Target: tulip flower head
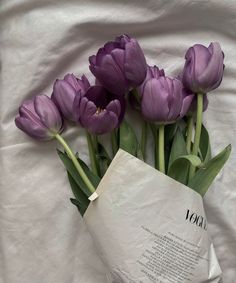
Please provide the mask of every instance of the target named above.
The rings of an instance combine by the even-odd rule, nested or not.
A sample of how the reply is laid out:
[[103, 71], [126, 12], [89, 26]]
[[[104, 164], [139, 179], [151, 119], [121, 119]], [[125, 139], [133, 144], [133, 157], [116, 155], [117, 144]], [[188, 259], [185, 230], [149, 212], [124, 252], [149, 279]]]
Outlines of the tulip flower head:
[[54, 103], [48, 96], [44, 95], [38, 95], [30, 99], [23, 102], [19, 109], [19, 115], [15, 119], [15, 123], [17, 127], [33, 138], [40, 140], [49, 140], [53, 138], [55, 134], [60, 133], [63, 129], [63, 125], [61, 115], [57, 107]]
[[153, 78], [147, 81], [144, 86], [143, 91], [141, 103], [141, 109], [143, 117], [147, 120], [161, 124], [167, 124], [172, 123], [181, 118], [187, 113], [194, 97], [194, 95], [185, 96], [183, 92], [183, 85], [180, 80], [162, 76], [159, 79]]
[[204, 46], [196, 43], [193, 47], [189, 48], [185, 56], [186, 61], [183, 72], [183, 82], [186, 88], [194, 93], [206, 93], [217, 88], [220, 84], [222, 80], [224, 68], [223, 59], [224, 61], [224, 55], [221, 49], [220, 44], [215, 42], [210, 44], [208, 48]]
[[116, 38], [115, 41], [107, 42], [103, 47], [98, 50], [97, 55], [94, 55], [89, 58], [90, 66], [89, 66], [91, 71], [101, 84], [109, 91], [115, 94], [119, 95], [123, 95], [127, 93], [130, 89], [136, 87], [141, 84], [144, 80], [146, 76], [147, 69], [146, 62], [143, 52], [136, 39], [130, 37], [126, 35], [121, 36]]
[[65, 118], [72, 121], [76, 121], [74, 116], [73, 115], [73, 104], [75, 97], [76, 93], [81, 92], [82, 96], [85, 93], [90, 86], [90, 84], [88, 80], [84, 74], [81, 78], [81, 79], [76, 78], [73, 74], [67, 74], [64, 78], [63, 80], [56, 80], [53, 87], [53, 91], [52, 98], [55, 103]]
[[124, 97], [117, 96], [110, 93], [102, 86], [91, 86], [83, 96], [80, 91], [80, 93], [76, 95], [73, 107], [75, 116], [77, 121], [85, 128], [91, 133], [99, 135], [110, 132], [114, 129], [118, 127], [124, 116], [125, 110], [125, 106]]

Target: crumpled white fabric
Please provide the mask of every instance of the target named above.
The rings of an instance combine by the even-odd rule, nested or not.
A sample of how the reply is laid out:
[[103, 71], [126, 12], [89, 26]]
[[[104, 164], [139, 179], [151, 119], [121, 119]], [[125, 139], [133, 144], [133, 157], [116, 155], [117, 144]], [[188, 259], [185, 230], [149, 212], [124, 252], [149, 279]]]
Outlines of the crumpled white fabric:
[[[235, 46], [236, 34], [236, 4], [235, 0], [164, 1], [148, 0], [144, 1], [72, 0], [2, 0], [0, 8], [0, 21], [1, 33], [0, 38], [1, 68], [0, 111], [1, 128], [0, 134], [0, 283], [102, 283], [106, 282], [103, 265], [97, 255], [91, 239], [76, 209], [68, 202], [71, 193], [64, 169], [55, 153], [56, 142], [40, 143], [32, 140], [16, 129], [13, 121], [19, 104], [26, 98], [39, 93], [51, 94], [53, 81], [57, 78], [62, 78], [68, 71], [80, 75], [85, 72], [93, 81], [88, 68], [88, 56], [94, 54], [103, 43], [122, 33], [126, 33], [137, 37], [146, 54], [148, 63], [164, 68], [169, 75], [176, 75], [183, 67], [185, 50], [194, 43], [208, 44], [212, 41], [219, 41], [225, 53], [225, 75], [221, 87], [209, 95], [210, 105], [204, 116], [204, 121], [210, 132], [214, 155], [231, 142], [233, 147], [231, 158], [205, 197], [205, 207], [209, 224], [209, 229], [223, 273], [223, 283], [235, 283], [236, 271], [236, 230], [235, 226], [236, 210], [235, 174], [236, 162], [236, 123], [236, 99], [235, 95], [236, 83], [236, 50]], [[88, 154], [83, 130], [74, 126], [66, 131], [64, 135], [85, 161], [88, 161]]]

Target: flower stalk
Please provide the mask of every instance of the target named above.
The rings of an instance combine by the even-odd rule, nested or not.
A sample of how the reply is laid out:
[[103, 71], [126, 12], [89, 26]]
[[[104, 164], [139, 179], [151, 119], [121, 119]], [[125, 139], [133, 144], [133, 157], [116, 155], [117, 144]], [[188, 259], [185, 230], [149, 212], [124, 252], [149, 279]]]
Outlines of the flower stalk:
[[86, 130], [86, 135], [87, 141], [89, 152], [90, 159], [92, 170], [92, 171], [95, 175], [99, 175], [99, 168], [96, 156], [96, 150], [97, 146], [95, 146], [93, 142], [92, 135], [87, 131]]
[[[198, 154], [199, 147], [201, 134], [202, 122], [203, 104], [203, 93], [198, 93], [197, 96], [197, 112], [196, 127], [193, 147], [192, 154], [197, 156]], [[191, 179], [194, 175], [196, 168], [196, 167], [192, 165], [190, 166], [189, 175], [189, 180], [191, 180]]]
[[194, 123], [193, 122], [193, 117], [191, 114], [189, 117], [188, 115], [187, 126], [187, 132], [186, 145], [187, 153], [190, 154], [191, 152], [191, 151], [192, 135]]
[[158, 147], [159, 151], [158, 149], [159, 159], [159, 171], [165, 174], [165, 164], [164, 147], [164, 127], [165, 127], [164, 125], [160, 125], [159, 128], [159, 143]]
[[55, 137], [58, 141], [64, 148], [67, 154], [73, 163], [76, 169], [80, 175], [88, 189], [90, 190], [91, 194], [95, 192], [95, 188], [94, 187], [85, 173], [78, 161], [76, 157], [64, 139], [61, 135], [57, 134], [55, 134]]

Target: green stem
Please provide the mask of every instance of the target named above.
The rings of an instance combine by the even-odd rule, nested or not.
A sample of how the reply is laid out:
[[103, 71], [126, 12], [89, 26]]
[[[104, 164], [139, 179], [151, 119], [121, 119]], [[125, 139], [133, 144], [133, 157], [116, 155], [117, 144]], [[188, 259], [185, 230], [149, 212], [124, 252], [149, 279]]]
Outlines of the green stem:
[[158, 150], [159, 156], [159, 170], [163, 173], [165, 174], [165, 164], [164, 147], [164, 127], [165, 127], [164, 125], [160, 125], [159, 130], [159, 147], [158, 145], [159, 151]]
[[158, 146], [158, 132], [155, 125], [151, 123], [147, 124], [149, 125], [153, 136], [154, 144], [154, 150], [155, 164], [155, 168], [158, 169], [159, 169], [159, 161]]
[[[197, 95], [197, 110], [196, 127], [194, 139], [194, 142], [193, 147], [192, 154], [198, 156], [198, 153], [200, 141], [201, 131], [202, 125], [202, 121], [203, 103], [203, 95], [205, 94], [200, 93], [198, 94]], [[190, 166], [189, 175], [189, 180], [193, 177], [196, 169], [196, 167], [192, 165]]]
[[115, 155], [118, 150], [117, 138], [116, 134], [116, 130], [113, 130], [111, 133], [111, 140], [112, 148], [113, 156], [115, 156]]
[[86, 185], [92, 194], [93, 193], [95, 192], [95, 188], [94, 187], [88, 178], [78, 161], [76, 157], [66, 142], [63, 138], [63, 137], [58, 134], [55, 134], [55, 137], [60, 143], [64, 148], [68, 156], [69, 156], [78, 172]]
[[142, 127], [141, 142], [141, 150], [143, 157], [144, 162], [146, 159], [146, 149], [147, 133], [147, 122], [143, 120], [142, 123]]
[[90, 159], [92, 170], [92, 171], [94, 174], [99, 175], [98, 165], [97, 160], [95, 153], [95, 146], [94, 148], [92, 137], [90, 133], [86, 131], [87, 142], [88, 146]]
[[188, 117], [187, 126], [187, 131], [186, 146], [188, 154], [192, 153], [191, 152], [192, 135], [193, 129], [193, 117], [192, 115]]

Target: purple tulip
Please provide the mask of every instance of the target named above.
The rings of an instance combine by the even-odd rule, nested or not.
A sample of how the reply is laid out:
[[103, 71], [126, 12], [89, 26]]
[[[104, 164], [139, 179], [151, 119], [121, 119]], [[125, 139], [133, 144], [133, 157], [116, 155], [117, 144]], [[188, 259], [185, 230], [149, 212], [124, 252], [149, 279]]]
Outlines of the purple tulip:
[[121, 35], [123, 36], [118, 37], [112, 42], [107, 42], [103, 47], [99, 49], [96, 56], [94, 55], [89, 58], [90, 66], [90, 70], [98, 80], [106, 89], [115, 94], [119, 95], [123, 95], [127, 93], [131, 88], [136, 87], [142, 83], [145, 78], [147, 70], [145, 58], [143, 52], [138, 43], [135, 39], [130, 37], [126, 35]]
[[77, 93], [81, 91], [82, 96], [85, 93], [90, 86], [90, 84], [88, 80], [84, 74], [81, 78], [81, 79], [76, 78], [73, 74], [67, 74], [64, 78], [63, 80], [56, 80], [53, 87], [53, 91], [52, 98], [55, 103], [58, 107], [65, 118], [72, 121], [75, 121], [75, 117], [73, 115], [73, 104], [76, 93]]
[[167, 124], [172, 123], [181, 118], [188, 112], [189, 108], [194, 97], [194, 95], [185, 96], [183, 92], [183, 85], [180, 80], [162, 76], [157, 79], [153, 78], [147, 81], [145, 85], [143, 90], [143, 94], [141, 104], [141, 110], [144, 117], [147, 120], [159, 123], [160, 124]]
[[125, 104], [124, 97], [117, 96], [110, 93], [102, 86], [91, 86], [84, 95], [80, 93], [76, 95], [73, 107], [76, 119], [80, 122], [80, 124], [90, 132], [98, 135], [102, 134], [107, 133], [118, 127], [124, 116], [125, 110]]
[[223, 59], [224, 61], [224, 55], [222, 51], [219, 43], [211, 43], [208, 48], [202, 45], [198, 44], [194, 45], [193, 47], [189, 48], [185, 56], [186, 61], [183, 72], [183, 82], [186, 88], [190, 90], [195, 93], [206, 93], [218, 87], [222, 80], [224, 68]]
[[44, 95], [38, 95], [33, 98], [23, 102], [19, 109], [19, 115], [15, 118], [15, 122], [16, 126], [30, 136], [36, 139], [41, 140], [49, 140], [53, 138], [55, 134], [60, 133], [63, 129], [63, 125], [61, 116], [59, 111], [54, 103], [48, 96]]

